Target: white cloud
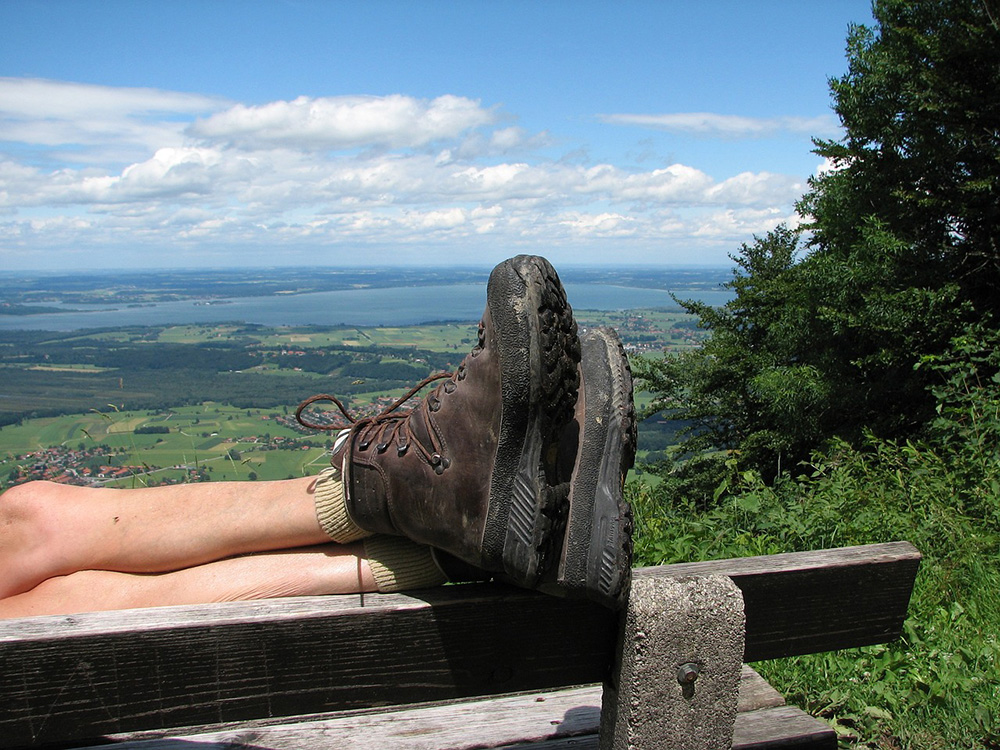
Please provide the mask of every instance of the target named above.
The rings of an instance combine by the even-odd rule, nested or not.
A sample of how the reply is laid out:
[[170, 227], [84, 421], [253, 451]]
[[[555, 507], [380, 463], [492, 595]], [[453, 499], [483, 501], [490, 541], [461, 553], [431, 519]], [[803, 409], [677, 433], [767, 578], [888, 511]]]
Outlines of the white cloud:
[[221, 98], [146, 88], [123, 88], [39, 79], [0, 77], [0, 140], [43, 146], [139, 145], [148, 148], [182, 144], [184, 127], [198, 115], [221, 109], [226, 103]]
[[29, 78], [0, 77], [0, 117], [14, 116], [32, 121], [54, 119], [70, 121], [76, 118], [97, 116], [116, 117], [140, 114], [171, 114], [199, 112], [219, 108], [223, 100], [215, 97], [147, 88], [127, 88]]
[[837, 134], [837, 121], [830, 114], [811, 118], [793, 117], [758, 118], [701, 112], [696, 113], [638, 114], [602, 114], [597, 119], [608, 124], [635, 126], [687, 135], [731, 140], [768, 137], [787, 133], [800, 136], [832, 136]]
[[123, 202], [155, 198], [181, 198], [187, 195], [203, 195], [212, 191], [214, 180], [210, 170], [221, 162], [221, 154], [210, 149], [188, 148], [162, 148], [150, 159], [144, 162], [130, 165], [118, 177], [85, 178], [80, 186], [85, 198], [97, 203], [108, 202]]
[[635, 234], [635, 219], [616, 213], [605, 212], [599, 214], [577, 213], [568, 214], [561, 219], [561, 223], [567, 226], [574, 234], [584, 236], [623, 237]]
[[672, 203], [702, 203], [707, 197], [712, 186], [712, 179], [706, 174], [694, 168], [679, 164], [675, 164], [666, 168], [629, 176], [624, 179], [624, 188], [621, 194], [623, 198]]
[[300, 97], [292, 101], [278, 101], [260, 106], [237, 105], [194, 123], [189, 129], [191, 136], [253, 148], [280, 146], [308, 149], [348, 149], [373, 146], [396, 148], [422, 146], [435, 141], [453, 139], [470, 129], [492, 124], [496, 119], [496, 113], [481, 107], [478, 102], [462, 97], [447, 95], [428, 101], [400, 95], [382, 97], [362, 96], [316, 98]]
[[816, 168], [814, 172], [814, 176], [818, 177], [828, 173], [835, 172], [848, 167], [848, 161], [844, 159], [835, 160], [826, 156], [821, 163]]
[[794, 224], [795, 217], [794, 213], [784, 213], [776, 209], [726, 209], [719, 211], [714, 211], [703, 216], [686, 229], [694, 237], [700, 239], [730, 240], [736, 238], [748, 238], [754, 235], [764, 235], [782, 223]]
[[789, 176], [763, 172], [755, 173], [745, 172], [734, 176], [708, 189], [707, 194], [721, 203], [747, 205], [772, 205], [776, 202], [786, 203], [795, 201], [804, 191], [805, 186], [803, 182]]
[[[582, 151], [571, 159], [560, 159], [547, 132], [532, 134], [497, 109], [457, 95], [425, 99], [402, 96], [301, 98], [258, 105], [234, 104], [211, 97], [143, 89], [117, 89], [47, 81], [0, 78], [0, 259], [30, 248], [103, 248], [170, 247], [174, 253], [192, 252], [194, 260], [208, 256], [208, 247], [266, 248], [284, 253], [308, 247], [446, 245], [466, 247], [491, 242], [506, 248], [583, 248], [603, 242], [717, 245], [727, 250], [793, 216], [792, 204], [804, 187], [799, 179], [764, 171], [741, 173], [717, 179], [693, 165], [676, 163], [654, 169], [627, 169], [609, 160], [595, 162]], [[62, 155], [72, 146], [75, 159]], [[23, 157], [27, 143], [34, 157]]]

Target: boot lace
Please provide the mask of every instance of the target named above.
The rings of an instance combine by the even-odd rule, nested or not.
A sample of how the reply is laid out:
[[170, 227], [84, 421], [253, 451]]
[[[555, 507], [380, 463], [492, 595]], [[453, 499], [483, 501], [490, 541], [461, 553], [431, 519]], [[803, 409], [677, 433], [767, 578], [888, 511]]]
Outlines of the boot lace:
[[[442, 445], [433, 430], [426, 430], [430, 445], [426, 445], [411, 429], [410, 420], [413, 410], [402, 413], [395, 411], [428, 385], [439, 380], [447, 379], [446, 383], [441, 384], [416, 407], [424, 413], [426, 424], [430, 412], [436, 412], [441, 405], [440, 392], [451, 393], [465, 376], [464, 362], [454, 373], [441, 372], [425, 378], [377, 415], [358, 418], [351, 414], [336, 396], [325, 394], [314, 395], [301, 403], [295, 413], [296, 420], [307, 428], [328, 431], [350, 429], [358, 434], [357, 446], [362, 451], [367, 450], [374, 443], [376, 452], [383, 453], [393, 444], [399, 457], [404, 456], [412, 445], [439, 475], [450, 465], [450, 460], [442, 454]], [[303, 415], [304, 409], [317, 402], [333, 402], [349, 424], [320, 424], [312, 421]]]
[[[298, 422], [307, 428], [328, 431], [350, 429], [358, 434], [357, 448], [365, 452], [374, 442], [377, 453], [383, 453], [394, 443], [398, 457], [403, 457], [413, 444], [426, 462], [432, 466], [437, 474], [441, 474], [450, 464], [450, 459], [442, 454], [443, 447], [433, 428], [426, 430], [429, 446], [415, 434], [410, 425], [413, 410], [401, 413], [395, 411], [428, 385], [439, 380], [447, 379], [416, 406], [423, 414], [425, 424], [430, 424], [430, 413], [438, 411], [441, 404], [441, 393], [451, 394], [466, 377], [466, 362], [463, 361], [454, 373], [443, 372], [428, 376], [415, 385], [405, 394], [377, 415], [358, 418], [350, 414], [344, 405], [337, 397], [327, 394], [318, 394], [302, 402], [294, 413]], [[318, 424], [304, 417], [303, 412], [310, 405], [320, 401], [332, 402], [350, 424]], [[477, 342], [469, 356], [478, 357], [485, 347], [485, 324], [480, 320], [477, 335]]]

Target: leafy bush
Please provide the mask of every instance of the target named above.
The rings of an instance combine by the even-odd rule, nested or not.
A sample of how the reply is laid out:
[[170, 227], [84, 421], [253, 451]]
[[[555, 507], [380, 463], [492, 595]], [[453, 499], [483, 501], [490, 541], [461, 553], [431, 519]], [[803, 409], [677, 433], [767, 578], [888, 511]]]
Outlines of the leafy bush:
[[743, 470], [735, 453], [724, 459], [724, 480], [715, 487], [707, 507], [703, 498], [671, 494], [680, 485], [667, 479], [654, 488], [633, 481], [626, 488], [636, 514], [636, 559], [638, 565], [776, 553], [901, 540], [911, 541], [924, 555], [902, 641], [883, 646], [769, 662], [758, 667], [791, 701], [828, 720], [841, 734], [845, 747], [1000, 748], [1000, 457], [997, 449], [1000, 444], [1000, 358], [992, 338], [971, 335], [957, 339], [949, 353], [924, 364], [939, 371], [940, 385], [934, 389], [938, 414], [925, 440], [900, 443], [869, 437], [858, 447], [839, 440], [804, 464], [798, 477], [784, 474], [768, 484], [756, 470]]

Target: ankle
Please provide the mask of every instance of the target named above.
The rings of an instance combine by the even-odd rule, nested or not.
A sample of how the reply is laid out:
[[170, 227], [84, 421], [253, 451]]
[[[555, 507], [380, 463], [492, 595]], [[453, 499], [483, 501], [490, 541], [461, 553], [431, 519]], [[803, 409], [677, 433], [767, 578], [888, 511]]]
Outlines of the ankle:
[[449, 580], [437, 563], [430, 547], [416, 543], [402, 537], [376, 535], [364, 540], [364, 554], [370, 568], [379, 592], [386, 593], [436, 587], [442, 585]]
[[346, 503], [345, 485], [342, 479], [341, 470], [335, 467], [328, 467], [321, 472], [315, 483], [314, 496], [317, 518], [322, 529], [335, 543], [346, 544], [371, 536], [371, 533], [364, 530], [355, 523], [348, 513]]

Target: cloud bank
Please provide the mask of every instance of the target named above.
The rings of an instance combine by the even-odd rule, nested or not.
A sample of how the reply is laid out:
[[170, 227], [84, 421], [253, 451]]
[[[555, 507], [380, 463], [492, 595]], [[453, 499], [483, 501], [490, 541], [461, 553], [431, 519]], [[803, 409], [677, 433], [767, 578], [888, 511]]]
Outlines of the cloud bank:
[[[718, 180], [694, 166], [676, 163], [644, 171], [615, 164], [560, 160], [548, 154], [557, 138], [546, 132], [528, 132], [499, 107], [451, 94], [427, 100], [406, 95], [305, 97], [253, 105], [198, 94], [0, 77], [0, 256], [27, 268], [32, 254], [72, 248], [116, 257], [116, 248], [170, 248], [172, 262], [203, 260], [206, 248], [240, 247], [272, 260], [308, 251], [314, 262], [334, 262], [392, 248], [504, 248], [504, 252], [593, 249], [601, 258], [612, 240], [644, 248], [700, 245], [729, 248], [784, 221], [795, 221], [792, 205], [806, 185], [796, 176], [750, 171]], [[729, 138], [771, 127], [808, 128], [808, 122], [761, 122], [715, 115], [661, 115], [647, 122], [634, 115], [602, 116], [605, 123], [677, 128]]]

